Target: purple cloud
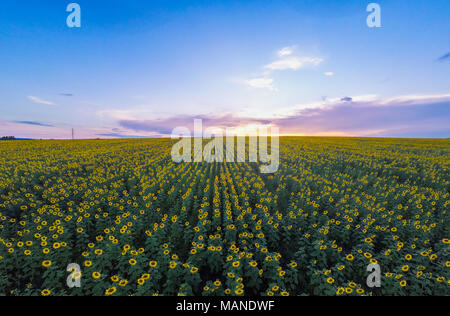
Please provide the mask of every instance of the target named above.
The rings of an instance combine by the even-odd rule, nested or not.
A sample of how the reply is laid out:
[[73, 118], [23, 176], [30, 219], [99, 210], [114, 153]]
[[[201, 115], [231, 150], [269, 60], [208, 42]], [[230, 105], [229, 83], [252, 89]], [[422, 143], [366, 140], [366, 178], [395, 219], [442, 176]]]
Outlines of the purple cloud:
[[154, 132], [164, 135], [170, 135], [174, 128], [182, 126], [186, 127], [193, 131], [193, 125], [194, 119], [202, 119], [204, 127], [232, 128], [253, 124], [278, 126], [282, 135], [302, 135], [325, 136], [331, 135], [354, 136], [413, 137], [450, 137], [450, 94], [446, 95], [428, 96], [406, 96], [384, 99], [371, 99], [367, 101], [357, 97], [353, 98], [347, 97], [333, 103], [319, 107], [301, 109], [287, 116], [276, 118], [259, 119], [250, 117], [241, 117], [231, 114], [218, 115], [176, 116], [163, 119], [143, 120], [119, 120], [120, 127], [137, 132]]
[[221, 116], [213, 115], [206, 115], [190, 116], [186, 115], [180, 116], [176, 116], [164, 119], [144, 120], [122, 120], [118, 122], [121, 127], [127, 129], [138, 132], [155, 132], [164, 135], [171, 135], [174, 128], [183, 126], [193, 130], [194, 119], [202, 119], [204, 126], [212, 126], [220, 128], [234, 127], [242, 125], [253, 124], [270, 124], [271, 120], [264, 119], [242, 118], [236, 117], [232, 114], [219, 115]]
[[34, 121], [14, 121], [13, 123], [21, 124], [26, 125], [31, 125], [45, 127], [53, 127], [53, 125], [46, 124]]
[[[98, 134], [96, 135], [100, 137], [115, 138], [129, 139], [136, 138], [157, 138], [159, 137], [144, 136], [136, 136], [123, 134], [117, 133], [105, 133], [103, 134]], [[160, 137], [162, 136], [158, 136]]]
[[345, 97], [340, 100], [343, 102], [352, 102], [353, 100], [353, 98], [349, 97]]
[[427, 134], [435, 132], [436, 137], [445, 137], [445, 133], [450, 137], [450, 102], [415, 105], [406, 105], [401, 104], [386, 106], [375, 106], [371, 103], [346, 103], [334, 106], [320, 109], [308, 109], [300, 111], [290, 117], [274, 120], [274, 123], [279, 126], [283, 133], [314, 135], [318, 135], [322, 134], [326, 135], [339, 134], [353, 136], [386, 136], [417, 137], [423, 134]]

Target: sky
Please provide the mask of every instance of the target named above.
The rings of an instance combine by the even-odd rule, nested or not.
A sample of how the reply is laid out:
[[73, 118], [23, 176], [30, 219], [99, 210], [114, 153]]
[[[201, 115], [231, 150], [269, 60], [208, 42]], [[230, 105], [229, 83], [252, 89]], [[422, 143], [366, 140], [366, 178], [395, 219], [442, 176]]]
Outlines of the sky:
[[81, 10], [81, 27], [69, 28], [65, 22], [70, 13], [65, 11], [71, 1], [57, 0], [3, 0], [0, 15], [0, 135], [39, 139], [70, 139], [72, 127], [77, 138], [169, 137], [175, 127], [184, 126], [192, 129], [194, 119], [203, 119], [204, 125], [245, 130], [254, 125], [277, 126], [282, 135], [323, 136], [411, 137], [450, 138], [450, 2], [446, 0], [375, 0], [381, 9], [381, 27], [368, 27], [366, 7], [373, 1], [355, 0], [248, 0], [145, 1], [139, 0], [77, 0]]

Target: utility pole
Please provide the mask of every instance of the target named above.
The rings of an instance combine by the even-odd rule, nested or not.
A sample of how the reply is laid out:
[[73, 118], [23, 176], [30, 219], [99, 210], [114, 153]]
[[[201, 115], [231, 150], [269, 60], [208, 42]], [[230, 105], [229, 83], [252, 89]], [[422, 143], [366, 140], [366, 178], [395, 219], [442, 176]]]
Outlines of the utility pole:
[[72, 140], [74, 140], [74, 128], [72, 128]]

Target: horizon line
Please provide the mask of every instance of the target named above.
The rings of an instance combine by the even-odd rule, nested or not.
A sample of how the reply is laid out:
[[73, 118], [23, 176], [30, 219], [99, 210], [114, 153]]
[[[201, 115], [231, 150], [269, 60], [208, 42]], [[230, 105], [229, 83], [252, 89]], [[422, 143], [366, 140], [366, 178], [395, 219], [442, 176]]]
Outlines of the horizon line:
[[[16, 138], [12, 140], [2, 140], [0, 137], [0, 141], [10, 141], [8, 142], [17, 141], [71, 141], [94, 140], [141, 140], [156, 139], [175, 140], [183, 138], [205, 138], [203, 137], [195, 137], [191, 136], [181, 137], [174, 139], [168, 136], [158, 137], [131, 137], [105, 138], [77, 138], [73, 139], [69, 138], [40, 138], [42, 139], [34, 138]], [[277, 137], [282, 138], [328, 138], [355, 139], [400, 139], [411, 140], [450, 140], [450, 137], [407, 137], [385, 136], [332, 136], [328, 135], [324, 136], [317, 135], [313, 136], [303, 135], [283, 135]], [[223, 136], [223, 138], [250, 137], [275, 137], [268, 135], [259, 136], [239, 135], [233, 136]], [[215, 138], [213, 137], [208, 139]]]

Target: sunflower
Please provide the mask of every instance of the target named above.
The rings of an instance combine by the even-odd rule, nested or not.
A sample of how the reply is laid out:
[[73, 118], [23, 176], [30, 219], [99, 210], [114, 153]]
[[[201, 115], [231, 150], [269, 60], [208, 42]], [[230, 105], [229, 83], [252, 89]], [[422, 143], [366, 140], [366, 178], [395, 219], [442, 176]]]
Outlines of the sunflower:
[[368, 259], [372, 258], [372, 254], [366, 252], [365, 254], [364, 252], [364, 257]]
[[119, 286], [124, 287], [128, 284], [128, 281], [126, 280], [122, 280], [119, 282]]
[[197, 272], [198, 272], [198, 268], [196, 267], [192, 267], [190, 270], [191, 273], [194, 274]]
[[50, 267], [52, 264], [53, 263], [49, 260], [46, 260], [42, 262], [42, 266], [46, 268]]
[[341, 295], [345, 293], [345, 289], [341, 287], [340, 286], [336, 292], [337, 295]]
[[105, 295], [110, 296], [117, 292], [117, 288], [115, 287], [111, 287], [113, 288], [110, 288], [105, 291]]
[[41, 291], [41, 296], [47, 296], [51, 295], [51, 291], [47, 289], [45, 289]]

